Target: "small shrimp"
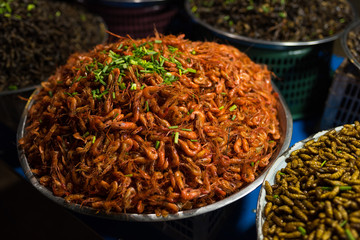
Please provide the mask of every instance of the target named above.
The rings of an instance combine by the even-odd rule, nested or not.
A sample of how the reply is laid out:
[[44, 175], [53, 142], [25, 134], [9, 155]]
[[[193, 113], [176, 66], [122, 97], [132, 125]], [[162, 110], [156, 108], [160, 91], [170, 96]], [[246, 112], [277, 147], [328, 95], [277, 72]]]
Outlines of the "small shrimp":
[[253, 182], [255, 180], [255, 176], [254, 174], [253, 167], [249, 164], [251, 163], [247, 163], [243, 165], [242, 172], [241, 176], [242, 178], [245, 182]]
[[[191, 149], [187, 143], [188, 142], [182, 141], [184, 140], [179, 139], [178, 142], [181, 148], [185, 153], [188, 156], [194, 156], [200, 151], [200, 147], [197, 148], [193, 150], [194, 149]], [[200, 144], [199, 142], [198, 144]]]
[[118, 185], [117, 181], [113, 181], [110, 185], [109, 187], [109, 191], [108, 196], [107, 195], [106, 201], [108, 201], [112, 199], [116, 193], [118, 189]]
[[162, 141], [161, 140], [158, 148], [158, 161], [157, 166], [161, 168], [162, 169], [164, 169], [165, 159], [165, 143]]
[[183, 174], [183, 173], [178, 170], [179, 171], [177, 171], [174, 173], [176, 184], [180, 190], [183, 190], [185, 188], [185, 184], [184, 182], [185, 178]]
[[111, 123], [110, 127], [115, 130], [134, 130], [138, 127], [136, 123], [132, 122], [125, 122], [121, 121], [119, 122], [115, 122]]
[[201, 190], [199, 189], [185, 188], [181, 190], [181, 198], [185, 200], [192, 200], [196, 198], [200, 197], [201, 193]]

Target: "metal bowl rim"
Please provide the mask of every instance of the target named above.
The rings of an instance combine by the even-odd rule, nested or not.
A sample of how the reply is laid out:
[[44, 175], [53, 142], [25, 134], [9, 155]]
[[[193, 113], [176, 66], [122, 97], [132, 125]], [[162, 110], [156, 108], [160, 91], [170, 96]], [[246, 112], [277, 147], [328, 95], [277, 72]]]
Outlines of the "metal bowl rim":
[[360, 19], [356, 20], [358, 21], [355, 21], [346, 28], [340, 40], [341, 44], [342, 47], [348, 59], [360, 70], [360, 64], [353, 55], [350, 50], [347, 44], [348, 36], [349, 33], [353, 31], [358, 31], [356, 32], [360, 33]]
[[[111, 213], [107, 214], [89, 207], [67, 202], [64, 198], [60, 197], [54, 196], [52, 192], [40, 184], [32, 172], [25, 155], [22, 149], [17, 145], [19, 161], [25, 175], [34, 187], [47, 197], [60, 205], [79, 213], [83, 214], [107, 219], [144, 222], [157, 222], [162, 221], [177, 220], [195, 216], [213, 211], [223, 207], [240, 199], [245, 196], [256, 188], [262, 183], [266, 173], [276, 160], [276, 158], [280, 155], [289, 147], [292, 135], [293, 127], [293, 123], [290, 111], [284, 99], [275, 85], [272, 84], [274, 91], [279, 94], [279, 109], [281, 106], [285, 116], [285, 122], [282, 124], [286, 124], [283, 143], [279, 151], [277, 156], [272, 157], [273, 159], [257, 178], [255, 181], [242, 188], [237, 192], [221, 200], [209, 205], [199, 208], [181, 211], [175, 214], [170, 214], [166, 217], [159, 217], [154, 214], [119, 213]], [[18, 126], [17, 135], [17, 143], [24, 135], [27, 117], [27, 113], [34, 101], [34, 96], [39, 93], [41, 87], [38, 87], [30, 97], [24, 109]]]
[[[218, 29], [210, 25], [194, 15], [191, 10], [190, 5], [190, 0], [185, 0], [185, 9], [187, 13], [191, 18], [196, 23], [201, 25], [211, 31], [221, 36], [225, 36], [229, 40], [234, 41], [248, 45], [254, 47], [273, 49], [285, 50], [294, 48], [299, 47], [308, 47], [334, 41], [339, 38], [343, 34], [344, 30], [340, 31], [333, 35], [322, 39], [306, 41], [273, 41], [247, 37], [245, 36], [232, 33]], [[346, 2], [351, 6], [353, 17], [352, 23], [357, 17], [357, 13], [354, 8], [352, 3], [349, 1]]]

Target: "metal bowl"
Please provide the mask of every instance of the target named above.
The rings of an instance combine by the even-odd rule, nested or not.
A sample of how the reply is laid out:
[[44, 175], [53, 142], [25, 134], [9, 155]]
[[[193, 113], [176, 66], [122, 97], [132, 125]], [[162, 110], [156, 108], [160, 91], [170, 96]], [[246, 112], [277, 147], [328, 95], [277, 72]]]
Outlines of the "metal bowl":
[[[311, 140], [315, 140], [332, 130], [340, 131], [344, 126], [338, 126], [338, 127], [326, 130], [324, 130], [312, 135], [305, 139], [296, 143], [290, 148], [279, 156], [273, 163], [272, 165], [265, 175], [263, 182], [268, 181], [270, 185], [274, 185], [275, 181], [275, 176], [278, 171], [286, 167], [286, 160], [290, 155], [294, 151], [300, 149], [304, 147], [305, 143]], [[265, 199], [266, 193], [265, 188], [265, 184], [263, 184], [260, 190], [258, 199], [257, 204], [256, 219], [257, 239], [262, 240], [263, 238], [262, 227], [265, 221], [265, 218], [263, 214], [265, 206], [267, 202]]]
[[25, 99], [29, 98], [34, 91], [39, 85], [34, 86], [30, 86], [15, 90], [8, 90], [0, 92], [0, 110], [1, 114], [0, 123], [4, 125], [14, 131], [16, 131], [19, 122], [23, 111], [26, 104], [26, 100]]
[[347, 46], [348, 36], [351, 31], [360, 32], [360, 20], [357, 20], [348, 26], [344, 32], [344, 33], [341, 38], [341, 45], [346, 55], [350, 62], [354, 65], [360, 70], [360, 64], [358, 60], [356, 60], [356, 59], [351, 52], [348, 45]]
[[[78, 204], [70, 203], [63, 198], [55, 196], [51, 191], [39, 183], [39, 182], [32, 172], [23, 149], [18, 146], [18, 154], [21, 166], [26, 176], [34, 187], [47, 197], [62, 206], [66, 208], [82, 214], [115, 220], [119, 220], [145, 222], [153, 222], [173, 220], [177, 220], [195, 216], [213, 211], [223, 207], [242, 198], [255, 189], [262, 183], [266, 172], [272, 165], [276, 158], [288, 148], [291, 140], [293, 128], [293, 121], [289, 110], [282, 96], [279, 94], [278, 110], [281, 136], [279, 146], [270, 160], [269, 164], [257, 178], [254, 182], [246, 185], [237, 192], [222, 200], [217, 202], [200, 208], [182, 211], [175, 214], [170, 214], [166, 217], [159, 217], [154, 214], [119, 213], [115, 213], [111, 212], [107, 214], [96, 209]], [[21, 139], [24, 136], [28, 112], [34, 103], [34, 96], [40, 91], [39, 87], [32, 95], [26, 105], [17, 131], [17, 140]], [[277, 88], [273, 85], [275, 92], [279, 93]]]
[[[297, 47], [302, 47], [318, 45], [334, 41], [340, 37], [343, 31], [337, 33], [331, 36], [321, 39], [317, 40], [305, 41], [272, 41], [253, 38], [248, 37], [232, 33], [218, 29], [207, 23], [198, 17], [194, 15], [192, 11], [191, 12], [190, 0], [186, 0], [185, 4], [185, 8], [186, 12], [194, 22], [198, 24], [213, 33], [214, 35], [226, 40], [234, 42], [243, 45], [251, 47], [263, 48], [268, 49], [276, 49], [280, 50], [289, 49]], [[358, 15], [355, 11], [354, 7], [352, 7], [354, 19]], [[353, 5], [349, 2], [350, 6]]]

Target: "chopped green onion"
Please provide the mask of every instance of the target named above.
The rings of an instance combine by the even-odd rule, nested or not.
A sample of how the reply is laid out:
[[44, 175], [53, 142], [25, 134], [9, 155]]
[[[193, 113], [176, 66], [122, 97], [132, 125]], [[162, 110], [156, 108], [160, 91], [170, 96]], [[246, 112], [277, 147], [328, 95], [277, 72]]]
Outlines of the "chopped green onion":
[[[352, 186], [339, 186], [339, 190], [344, 191], [351, 190], [352, 188]], [[332, 190], [333, 188], [334, 187], [324, 186], [322, 187], [321, 188], [321, 189], [326, 190]]]
[[130, 89], [131, 90], [136, 90], [137, 86], [136, 83], [132, 83]]
[[53, 97], [53, 95], [52, 91], [48, 91], [50, 97]]
[[249, 164], [253, 167], [254, 166], [254, 162], [252, 162]]
[[192, 129], [187, 129], [184, 128], [180, 130], [187, 131], [192, 131]]
[[279, 175], [285, 175], [285, 173], [281, 172], [279, 172]]
[[143, 84], [140, 89], [143, 90], [146, 86]]
[[321, 167], [323, 167], [325, 165], [326, 161], [325, 159], [320, 166]]
[[278, 15], [280, 16], [278, 17], [285, 18], [287, 17], [287, 13], [285, 12], [280, 12]]
[[350, 190], [352, 189], [352, 186], [339, 186], [339, 189], [343, 191]]
[[190, 53], [194, 55], [196, 54], [196, 51], [194, 50], [193, 49]]
[[147, 100], [145, 103], [145, 108], [146, 112], [149, 112], [149, 105]]
[[87, 132], [83, 135], [83, 138], [85, 138], [91, 133]]
[[228, 93], [222, 92], [221, 91], [221, 95], [226, 95]]
[[114, 100], [116, 97], [115, 92], [112, 92], [112, 96]]
[[299, 226], [298, 229], [300, 233], [304, 236], [306, 235], [306, 231], [303, 227]]
[[155, 149], [158, 149], [160, 144], [160, 141], [156, 141], [155, 144]]
[[123, 81], [120, 85], [120, 89], [123, 90], [127, 89], [126, 88], [125, 82], [124, 84]]
[[345, 225], [347, 222], [347, 220], [344, 220], [341, 224], [340, 222], [340, 227], [346, 226]]
[[155, 40], [154, 43], [162, 43], [162, 40]]
[[96, 136], [93, 136], [92, 142], [94, 145], [96, 138]]
[[350, 230], [351, 229], [345, 229], [345, 232], [349, 240], [355, 240], [355, 239]]
[[197, 142], [199, 140], [194, 139], [189, 140], [192, 142]]
[[184, 72], [185, 73], [189, 72], [192, 73], [196, 73], [196, 70], [191, 68], [187, 68]]
[[27, 7], [27, 11], [30, 11], [35, 8], [35, 5], [33, 4], [28, 4]]
[[219, 111], [220, 110], [224, 109], [224, 106], [220, 106], [222, 107], [219, 107]]
[[127, 177], [132, 177], [134, 175], [132, 174], [128, 174], [123, 176]]
[[278, 198], [280, 196], [276, 195], [273, 195], [273, 198]]
[[174, 139], [174, 143], [177, 144], [178, 144], [179, 136], [179, 132], [175, 132]]
[[236, 118], [236, 115], [233, 115], [231, 119], [233, 122]]
[[237, 105], [232, 105], [229, 109], [230, 111], [234, 111], [237, 107]]
[[16, 90], [19, 88], [15, 85], [9, 85], [8, 88], [10, 90]]
[[167, 128], [172, 129], [177, 129], [179, 127], [177, 126], [170, 126]]

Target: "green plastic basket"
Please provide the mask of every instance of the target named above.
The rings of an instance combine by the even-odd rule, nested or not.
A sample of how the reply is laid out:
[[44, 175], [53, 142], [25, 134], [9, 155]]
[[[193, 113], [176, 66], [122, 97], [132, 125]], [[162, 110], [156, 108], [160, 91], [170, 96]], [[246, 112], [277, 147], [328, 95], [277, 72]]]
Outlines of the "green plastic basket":
[[317, 45], [298, 47], [293, 47], [285, 49], [276, 49], [258, 48], [254, 47], [248, 48], [235, 44], [239, 49], [243, 51], [255, 62], [265, 64], [276, 76], [273, 81], [280, 91], [289, 107], [294, 120], [321, 113], [327, 96], [328, 90], [331, 84], [330, 69], [330, 64], [333, 45], [333, 41]]

